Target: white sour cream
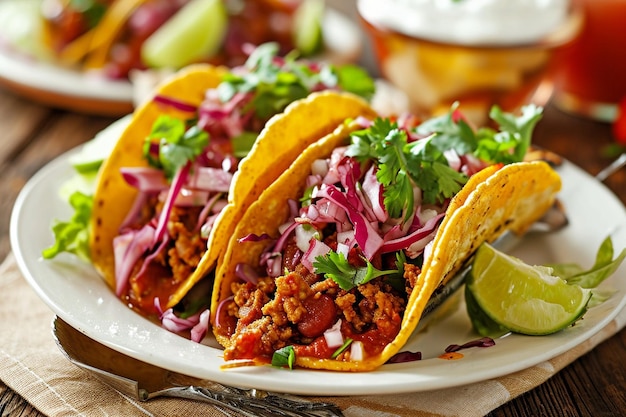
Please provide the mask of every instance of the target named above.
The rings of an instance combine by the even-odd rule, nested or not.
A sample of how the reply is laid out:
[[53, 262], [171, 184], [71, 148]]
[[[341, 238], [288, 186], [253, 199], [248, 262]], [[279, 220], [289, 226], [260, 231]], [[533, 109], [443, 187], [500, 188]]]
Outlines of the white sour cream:
[[363, 18], [373, 24], [389, 28], [407, 35], [441, 42], [468, 45], [517, 45], [535, 42], [547, 36], [562, 24], [566, 19], [571, 0], [384, 0], [358, 0], [358, 10]]

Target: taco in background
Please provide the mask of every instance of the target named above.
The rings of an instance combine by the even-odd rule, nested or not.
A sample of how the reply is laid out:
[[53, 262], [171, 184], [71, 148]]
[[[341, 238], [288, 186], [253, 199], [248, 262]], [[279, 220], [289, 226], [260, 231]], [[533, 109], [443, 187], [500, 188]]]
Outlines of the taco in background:
[[[540, 117], [541, 110], [530, 106], [519, 119], [494, 109], [491, 116], [501, 127], [501, 133], [488, 128], [473, 131], [457, 112], [417, 124], [410, 118], [397, 120], [362, 118], [343, 125], [313, 144], [243, 213], [216, 273], [211, 311], [214, 334], [225, 349], [225, 359], [343, 371], [369, 371], [385, 363], [400, 350], [417, 326], [430, 296], [456, 274], [482, 241], [493, 241], [508, 229], [520, 235], [551, 206], [561, 185], [559, 176], [545, 162], [522, 162], [530, 142], [531, 130]], [[310, 122], [324, 122], [319, 116]]]
[[2, 45], [33, 58], [85, 71], [97, 71], [109, 79], [128, 79], [133, 71], [164, 68], [175, 70], [196, 63], [208, 63], [214, 65], [239, 66], [247, 59], [247, 46], [275, 42], [280, 46], [281, 54], [296, 50], [308, 57], [340, 59], [344, 62], [354, 61], [358, 52], [358, 44], [348, 35], [339, 44], [330, 36], [347, 23], [334, 21], [332, 28], [322, 24], [325, 18], [324, 0], [285, 1], [265, 0], [232, 1], [218, 0], [3, 0], [0, 4], [0, 18], [5, 17], [6, 28], [0, 35]]
[[[212, 271], [218, 256], [224, 249], [232, 228], [243, 212], [262, 191], [272, 183], [309, 144], [331, 131], [344, 119], [372, 113], [366, 101], [352, 93], [324, 93], [325, 89], [348, 90], [367, 95], [371, 92], [363, 72], [353, 67], [349, 68], [364, 77], [351, 78], [352, 88], [341, 79], [342, 68], [296, 61], [293, 57], [278, 58], [276, 45], [266, 44], [255, 50], [244, 67], [231, 70], [204, 65], [189, 66], [162, 85], [153, 100], [138, 109], [102, 168], [94, 200], [91, 222], [90, 246], [92, 262], [121, 299], [137, 310], [150, 314], [175, 306], [198, 281]], [[313, 129], [303, 129], [311, 118], [320, 116], [325, 120]]]

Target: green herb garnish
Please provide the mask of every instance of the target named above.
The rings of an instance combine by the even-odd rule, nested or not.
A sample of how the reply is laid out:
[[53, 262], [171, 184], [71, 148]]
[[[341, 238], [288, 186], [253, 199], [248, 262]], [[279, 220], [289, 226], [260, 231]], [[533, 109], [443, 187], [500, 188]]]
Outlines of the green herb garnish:
[[542, 114], [542, 108], [535, 105], [529, 105], [522, 108], [522, 114], [518, 117], [510, 113], [502, 112], [500, 108], [495, 105], [490, 112], [490, 117], [500, 126], [500, 133], [488, 128], [479, 129], [476, 136], [478, 143], [478, 147], [473, 153], [481, 159], [497, 163], [501, 162], [507, 164], [522, 161], [531, 143], [533, 129], [541, 118]]
[[[476, 132], [456, 113], [457, 103], [447, 115], [433, 118], [423, 123], [413, 130], [408, 131], [398, 127], [397, 123], [384, 119], [376, 119], [369, 128], [352, 133], [351, 138], [352, 142], [346, 153], [362, 162], [373, 160], [378, 165], [377, 178], [384, 188], [384, 201], [385, 207], [391, 217], [399, 217], [404, 213], [405, 221], [411, 216], [415, 203], [412, 189], [416, 186], [422, 190], [424, 203], [440, 203], [455, 195], [467, 181], [467, 176], [451, 168], [445, 155], [445, 151], [455, 151], [458, 155], [473, 154], [480, 159], [493, 163], [509, 163], [521, 161], [530, 145], [532, 130], [541, 116], [542, 109], [533, 105], [524, 107], [520, 118], [494, 107], [489, 115], [500, 125], [500, 132], [485, 127]], [[411, 138], [414, 133], [419, 139]]]
[[290, 345], [280, 349], [274, 352], [271, 363], [273, 366], [282, 367], [288, 366], [292, 370], [295, 362], [295, 352], [294, 347]]
[[388, 270], [382, 271], [375, 268], [367, 259], [363, 258], [367, 265], [363, 267], [354, 266], [349, 263], [343, 254], [332, 251], [325, 255], [316, 257], [313, 266], [316, 273], [324, 275], [332, 279], [344, 290], [348, 291], [357, 286], [368, 282], [375, 278], [380, 276], [398, 273], [398, 270]]
[[[165, 115], [161, 115], [155, 122], [150, 133], [145, 141], [143, 151], [144, 155], [152, 165], [163, 170], [167, 178], [171, 179], [181, 168], [201, 154], [205, 147], [209, 144], [209, 134], [196, 125], [192, 125], [189, 129], [185, 121]], [[153, 140], [157, 140], [159, 144], [159, 149], [158, 158], [152, 158], [150, 150]]]
[[335, 359], [336, 358], [342, 353], [352, 344], [353, 340], [349, 338], [347, 338], [341, 346], [331, 355], [331, 359]]
[[466, 176], [450, 168], [442, 151], [437, 148], [434, 143], [435, 135], [416, 141], [409, 142], [407, 132], [388, 120], [376, 119], [370, 128], [352, 133], [353, 144], [348, 148], [346, 154], [362, 161], [373, 159], [378, 166], [376, 176], [378, 180], [384, 187], [384, 201], [385, 207], [391, 217], [400, 217], [403, 212], [406, 220], [413, 214], [414, 202], [413, 188], [417, 186], [423, 191], [424, 202], [429, 203], [439, 202], [456, 194], [467, 180]]
[[613, 260], [614, 250], [612, 241], [609, 235], [601, 244], [596, 254], [596, 258], [594, 264], [591, 268], [586, 269], [579, 265], [572, 263], [549, 265], [553, 270], [554, 274], [566, 280], [568, 284], [580, 286], [584, 288], [595, 288], [617, 270], [626, 257], [626, 248]]

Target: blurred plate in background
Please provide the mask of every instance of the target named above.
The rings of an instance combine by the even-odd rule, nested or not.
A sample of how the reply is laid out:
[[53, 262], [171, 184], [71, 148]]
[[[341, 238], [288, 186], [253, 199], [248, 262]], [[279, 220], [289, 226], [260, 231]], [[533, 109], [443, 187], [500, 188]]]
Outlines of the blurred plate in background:
[[[114, 80], [105, 78], [96, 72], [83, 72], [62, 67], [21, 56], [6, 49], [0, 48], [0, 85], [26, 98], [45, 105], [83, 113], [107, 116], [121, 116], [132, 111], [135, 103], [144, 95], [146, 86], [142, 85], [142, 91], [136, 92], [132, 82], [125, 80]], [[362, 39], [360, 31], [356, 24], [343, 14], [331, 9], [327, 9], [323, 21], [323, 30], [326, 49], [317, 59], [340, 63], [355, 62], [360, 56], [362, 48]], [[159, 81], [157, 76], [152, 82]]]

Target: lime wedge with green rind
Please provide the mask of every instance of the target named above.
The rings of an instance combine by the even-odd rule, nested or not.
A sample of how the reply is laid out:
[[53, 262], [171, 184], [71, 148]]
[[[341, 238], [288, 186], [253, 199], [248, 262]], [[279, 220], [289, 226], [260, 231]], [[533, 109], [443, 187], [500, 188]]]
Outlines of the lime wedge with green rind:
[[324, 13], [325, 6], [323, 0], [303, 0], [294, 13], [293, 38], [294, 44], [297, 50], [304, 56], [309, 56], [322, 51], [324, 45], [323, 38], [322, 22]]
[[476, 332], [482, 336], [486, 336], [494, 338], [498, 338], [510, 332], [510, 330], [499, 324], [489, 317], [480, 307], [469, 289], [469, 286], [466, 285], [464, 294], [465, 298], [466, 308], [472, 324], [472, 326]]
[[150, 36], [142, 45], [141, 54], [144, 63], [151, 67], [166, 68], [180, 68], [184, 66], [216, 54], [221, 46], [227, 29], [228, 21], [227, 12], [222, 0], [193, 0], [188, 3]]
[[552, 269], [540, 266], [530, 266], [519, 259], [498, 251], [488, 244], [483, 244], [478, 249], [472, 263], [472, 270], [468, 277], [467, 288], [480, 311], [500, 326], [513, 332], [530, 335], [545, 335], [557, 332], [571, 325], [585, 313], [591, 296], [591, 290], [575, 285], [568, 285], [565, 280], [552, 275]]

